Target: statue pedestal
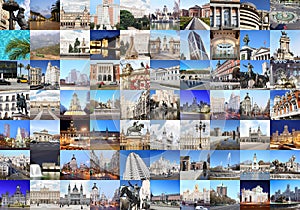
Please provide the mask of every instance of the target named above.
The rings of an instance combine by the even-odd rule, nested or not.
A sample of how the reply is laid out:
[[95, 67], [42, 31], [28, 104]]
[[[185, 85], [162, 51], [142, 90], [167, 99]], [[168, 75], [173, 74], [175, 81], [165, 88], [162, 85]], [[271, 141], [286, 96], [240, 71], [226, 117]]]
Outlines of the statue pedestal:
[[25, 115], [21, 113], [16, 113], [12, 115], [13, 120], [30, 120], [30, 117], [27, 115]]
[[125, 137], [120, 144], [120, 146], [127, 150], [142, 150], [142, 141], [143, 137], [141, 136], [135, 135], [137, 136], [131, 135], [129, 136], [125, 136]]

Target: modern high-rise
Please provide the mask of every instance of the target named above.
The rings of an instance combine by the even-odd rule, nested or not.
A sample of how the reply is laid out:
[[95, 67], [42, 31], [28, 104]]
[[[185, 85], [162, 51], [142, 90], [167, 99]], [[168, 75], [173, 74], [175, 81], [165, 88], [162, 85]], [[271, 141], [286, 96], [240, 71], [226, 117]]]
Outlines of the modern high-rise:
[[137, 154], [133, 152], [128, 155], [126, 162], [125, 170], [123, 176], [123, 180], [141, 180], [150, 179], [150, 172], [148, 168], [142, 158]]
[[[120, 15], [120, 8], [119, 4], [114, 4], [112, 0], [102, 0], [102, 4], [98, 5], [97, 8], [96, 14], [97, 18], [97, 22], [100, 26], [100, 29], [104, 29], [109, 30], [113, 29], [116, 24], [119, 23]], [[102, 27], [105, 26], [105, 28]]]
[[198, 35], [195, 31], [191, 31], [188, 36], [188, 40], [190, 55], [190, 59], [193, 60], [209, 60], [209, 58], [206, 52], [205, 47], [201, 38], [199, 34]]

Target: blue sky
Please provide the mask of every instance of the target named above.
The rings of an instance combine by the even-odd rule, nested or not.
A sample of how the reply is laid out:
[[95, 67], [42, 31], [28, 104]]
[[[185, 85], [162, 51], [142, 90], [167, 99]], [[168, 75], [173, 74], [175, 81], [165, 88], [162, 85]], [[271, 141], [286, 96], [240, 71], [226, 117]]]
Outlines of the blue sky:
[[[90, 14], [96, 14], [97, 5], [103, 4], [101, 3], [104, 1], [100, 0], [90, 0]], [[113, 3], [116, 4], [120, 4], [120, 0], [114, 0]]]
[[126, 101], [130, 101], [134, 102], [137, 101], [140, 96], [144, 91], [142, 90], [121, 90], [121, 96], [125, 96], [124, 97]]
[[60, 78], [65, 80], [71, 70], [75, 69], [80, 72], [83, 73], [87, 74], [89, 78], [90, 72], [90, 65], [89, 60], [61, 60], [60, 66], [61, 64]]
[[[214, 71], [216, 68], [216, 66], [219, 61], [219, 60], [210, 60], [211, 66]], [[220, 60], [220, 65], [221, 64], [222, 64], [227, 60]]]
[[61, 150], [60, 153], [60, 164], [61, 168], [62, 168], [64, 164], [70, 162], [73, 155], [74, 154], [77, 161], [77, 162], [78, 168], [82, 162], [83, 163], [87, 165], [89, 168], [90, 164], [90, 155], [89, 151], [75, 151]]
[[214, 150], [216, 151], [211, 151], [211, 155], [210, 162], [211, 167], [221, 166], [221, 162], [223, 167], [227, 167], [228, 162], [229, 164], [229, 158], [230, 160], [230, 165], [239, 164], [240, 162], [240, 151], [230, 150]]
[[[211, 98], [225, 98], [225, 102], [229, 102], [230, 97], [232, 93], [235, 95], [240, 95], [240, 91], [238, 90], [211, 90], [210, 93]], [[212, 102], [213, 104], [213, 101]]]
[[176, 60], [152, 60], [151, 59], [150, 64], [151, 69], [164, 68], [166, 68], [180, 65], [180, 62]]
[[90, 192], [89, 185], [90, 181], [86, 180], [61, 180], [60, 183], [60, 197], [65, 197], [65, 193], [66, 195], [68, 192], [68, 187], [70, 183], [71, 191], [72, 191], [76, 183], [77, 190], [78, 189], [79, 191], [82, 184], [83, 188], [83, 193], [88, 199], [90, 196]]
[[[21, 75], [22, 74], [27, 76], [28, 74], [28, 70], [26, 69], [25, 69], [28, 64], [30, 64], [30, 60], [20, 60], [16, 62], [18, 63], [17, 64], [18, 66], [21, 62], [24, 66], [25, 67], [21, 68]], [[19, 76], [20, 68], [18, 67], [17, 67], [17, 72]]]
[[180, 63], [180, 70], [187, 70], [191, 69], [198, 70], [205, 69], [209, 67], [210, 67], [210, 61], [208, 60], [181, 60]]
[[206, 161], [207, 159], [208, 154], [209, 156], [210, 151], [208, 150], [181, 150], [180, 152], [180, 156], [190, 156], [190, 160], [191, 162], [196, 161], [194, 162], [199, 161]]
[[33, 190], [39, 190], [44, 187], [51, 189], [49, 190], [59, 191], [60, 187], [60, 181], [58, 180], [31, 180], [30, 183], [30, 189]]
[[[183, 53], [187, 59], [190, 59], [189, 49], [188, 40], [188, 36], [191, 31], [189, 30], [181, 30], [180, 33], [180, 53]], [[205, 48], [206, 54], [207, 52], [208, 58], [210, 55], [210, 31], [208, 30], [194, 30], [201, 38]]]
[[39, 12], [40, 13], [47, 18], [51, 17], [51, 8], [54, 3], [55, 5], [56, 0], [49, 0], [45, 1], [35, 0], [30, 0], [30, 9], [35, 12]]
[[[161, 92], [161, 90], [150, 90], [150, 99], [154, 93], [155, 94], [159, 92]], [[174, 89], [173, 94], [178, 96], [179, 98], [180, 94], [180, 91], [179, 90], [175, 90]]]
[[129, 150], [120, 150], [120, 178], [123, 179], [123, 174], [125, 170], [126, 162], [128, 155], [132, 152], [136, 153], [137, 154], [142, 158], [148, 168], [150, 165], [150, 151], [144, 150], [133, 150], [135, 151]]
[[60, 91], [58, 90], [31, 90], [30, 93], [30, 101], [56, 101], [56, 102], [60, 101]]
[[270, 160], [270, 154], [268, 150], [267, 151], [261, 150], [241, 150], [240, 153], [240, 162], [247, 161], [245, 160], [249, 160], [253, 161], [253, 157], [256, 152], [257, 162], [261, 161], [259, 160], [264, 160], [262, 161], [266, 162]]
[[67, 108], [68, 109], [70, 105], [73, 94], [76, 93], [80, 102], [81, 108], [84, 109], [88, 101], [87, 100], [87, 93], [90, 91], [82, 90], [61, 90], [60, 93], [60, 100], [61, 104]]
[[120, 151], [112, 150], [94, 150], [94, 152], [98, 157], [99, 158], [101, 154], [102, 154], [104, 158], [107, 158], [111, 159], [113, 155], [115, 152], [119, 152]]
[[276, 159], [277, 159], [281, 162], [285, 162], [284, 163], [288, 161], [292, 156], [293, 155], [297, 156], [296, 157], [296, 162], [299, 162], [300, 158], [299, 152], [296, 150], [270, 150], [270, 161], [272, 161]]
[[103, 192], [110, 200], [114, 195], [115, 190], [119, 188], [120, 186], [120, 181], [118, 180], [92, 180], [90, 181], [89, 182], [89, 189], [91, 190], [94, 185], [95, 182], [96, 184], [96, 185], [100, 191], [101, 195]]
[[210, 104], [210, 92], [206, 90], [191, 90], [193, 91], [187, 90], [181, 90], [180, 93], [180, 106], [181, 106], [187, 102], [188, 102], [189, 105], [191, 105], [193, 101], [193, 99], [195, 96], [198, 103], [201, 101], [206, 102], [209, 104]]
[[210, 188], [210, 181], [206, 180], [181, 180], [180, 183], [180, 194], [183, 195], [181, 194], [187, 190], [189, 190], [191, 193], [195, 188], [196, 183], [198, 186], [199, 191], [202, 192], [203, 192], [204, 187], [207, 190], [211, 189]]
[[114, 94], [114, 100], [119, 99], [120, 99], [120, 91], [118, 90], [91, 90], [90, 92], [90, 96], [91, 100], [95, 100], [99, 102], [99, 97], [100, 99], [100, 101], [105, 103], [110, 99], [111, 101]]
[[240, 126], [240, 121], [238, 120], [212, 120], [210, 125], [211, 129], [212, 130], [217, 127], [221, 128], [222, 132], [226, 131], [230, 131], [234, 130], [236, 131], [237, 126]]
[[[174, 4], [175, 0], [168, 0], [162, 1], [164, 2], [158, 1], [153, 0], [151, 1], [150, 2], [150, 13], [155, 13], [156, 8], [157, 9], [161, 9], [159, 10], [162, 11], [164, 7], [164, 5], [166, 5], [168, 10], [168, 12], [172, 13], [173, 11]], [[177, 0], [175, 1], [179, 2], [179, 0]]]
[[[300, 49], [298, 44], [296, 43], [300, 43], [300, 31], [296, 30], [290, 30], [286, 31], [287, 35], [290, 39], [290, 50], [294, 55], [295, 56], [300, 56]], [[279, 48], [280, 44], [279, 42], [281, 35], [281, 31], [279, 30], [272, 30], [270, 34], [270, 39], [271, 53], [271, 57], [275, 51], [275, 49]]]
[[208, 0], [181, 0], [180, 3], [180, 9], [187, 9], [191, 7], [196, 5], [201, 6], [204, 4], [209, 3], [211, 2]]
[[120, 121], [118, 120], [91, 120], [90, 123], [90, 131], [91, 131], [95, 128], [96, 131], [105, 131], [107, 127], [109, 131], [120, 131]]
[[259, 11], [260, 10], [270, 10], [270, 1], [268, 0], [258, 0], [260, 1], [256, 0], [240, 0], [241, 3], [248, 2], [253, 3]]
[[150, 181], [150, 185], [151, 193], [154, 195], [160, 195], [163, 193], [167, 194], [171, 194], [180, 193], [180, 181], [178, 180], [152, 180]]
[[270, 107], [272, 108], [274, 104], [274, 98], [277, 94], [278, 95], [281, 97], [283, 94], [284, 96], [286, 92], [290, 92], [290, 90], [271, 90], [270, 93]]
[[[245, 36], [247, 33], [250, 40], [250, 41], [248, 44], [248, 46], [256, 48], [265, 47], [270, 47], [270, 34], [269, 30], [258, 30], [254, 31], [248, 30], [241, 30], [240, 33], [240, 48], [245, 45], [243, 41], [244, 36]], [[259, 39], [257, 38], [258, 36], [259, 38]]]
[[[31, 60], [30, 63], [31, 66], [35, 68], [36, 67], [38, 67], [42, 69], [42, 73], [46, 73], [46, 71], [48, 64], [49, 60]], [[56, 67], [60, 68], [60, 61], [58, 60], [51, 60], [50, 62], [52, 66], [58, 66]]]
[[241, 137], [248, 137], [249, 131], [250, 126], [253, 132], [253, 130], [257, 131], [259, 125], [263, 135], [271, 136], [270, 135], [270, 121], [268, 120], [241, 120], [240, 123], [240, 133]]
[[298, 187], [299, 190], [300, 186], [300, 180], [270, 180], [270, 192], [271, 196], [275, 194], [276, 191], [281, 190], [281, 192], [284, 192], [287, 188], [288, 183], [290, 186], [290, 190], [295, 192], [295, 187]]
[[211, 180], [210, 183], [210, 188], [215, 190], [216, 191], [218, 185], [219, 185], [223, 183], [223, 185], [227, 186], [227, 194], [230, 198], [235, 199], [237, 199], [240, 191], [240, 181], [238, 180]]
[[270, 95], [269, 90], [241, 90], [240, 93], [240, 101], [243, 101], [246, 95], [246, 93], [249, 93], [249, 97], [251, 98], [251, 103], [253, 97], [253, 105], [256, 101], [256, 104], [260, 107], [265, 108]]
[[18, 120], [11, 121], [13, 120], [9, 120], [7, 121], [0, 121], [0, 133], [4, 134], [4, 126], [5, 124], [9, 124], [10, 126], [10, 137], [15, 138], [17, 133], [18, 127], [20, 127], [20, 129], [25, 128], [25, 129], [28, 133], [30, 130], [30, 121], [28, 120], [24, 120], [16, 121]]
[[2, 194], [6, 194], [4, 193], [9, 192], [10, 195], [14, 194], [16, 190], [16, 188], [19, 184], [21, 192], [24, 194], [26, 193], [26, 190], [30, 191], [30, 181], [28, 180], [1, 180], [0, 183], [0, 195], [2, 198]]
[[165, 35], [167, 39], [168, 42], [170, 38], [173, 37], [173, 39], [178, 40], [180, 39], [180, 33], [179, 31], [171, 30], [151, 30], [150, 35], [151, 39], [157, 39], [155, 38], [160, 37], [160, 38], [163, 43], [163, 39]]
[[179, 164], [180, 158], [180, 151], [175, 150], [171, 151], [173, 150], [168, 151], [164, 150], [160, 150], [154, 151], [156, 150], [151, 150], [150, 153], [150, 164], [151, 164], [159, 159], [161, 158], [159, 157], [164, 157], [166, 159], [171, 161], [172, 164], [174, 161], [178, 164]]
[[60, 121], [58, 120], [31, 120], [30, 123], [30, 133], [33, 134], [33, 132], [39, 132], [43, 130], [44, 129], [48, 130], [48, 133], [53, 134], [59, 134], [60, 132]]
[[15, 156], [24, 155], [28, 157], [30, 156], [30, 150], [0, 150], [0, 157], [1, 155], [8, 156]]
[[271, 136], [277, 129], [279, 133], [282, 133], [283, 130], [285, 125], [289, 126], [288, 127], [289, 132], [292, 132], [292, 129], [298, 130], [299, 132], [300, 128], [300, 121], [298, 120], [271, 120]]
[[246, 60], [241, 60], [240, 63], [240, 69], [241, 67], [240, 71], [242, 72], [246, 72], [248, 71], [247, 67], [244, 66], [245, 65], [247, 66], [249, 61], [250, 63], [253, 67], [253, 69], [252, 69], [254, 73], [257, 73], [262, 74], [262, 64], [265, 62], [271, 63], [269, 61], [261, 60], [250, 60], [252, 61]]

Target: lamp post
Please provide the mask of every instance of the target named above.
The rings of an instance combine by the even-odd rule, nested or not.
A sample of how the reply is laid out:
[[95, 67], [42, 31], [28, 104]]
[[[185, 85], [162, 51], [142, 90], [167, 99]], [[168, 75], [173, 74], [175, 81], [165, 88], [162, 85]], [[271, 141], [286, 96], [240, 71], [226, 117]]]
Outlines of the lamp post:
[[200, 141], [199, 148], [202, 149], [202, 141], [201, 136], [202, 132], [205, 132], [206, 125], [204, 122], [203, 124], [201, 120], [198, 125], [197, 123], [195, 127], [196, 128], [196, 132], [200, 131], [199, 132], [200, 136]]

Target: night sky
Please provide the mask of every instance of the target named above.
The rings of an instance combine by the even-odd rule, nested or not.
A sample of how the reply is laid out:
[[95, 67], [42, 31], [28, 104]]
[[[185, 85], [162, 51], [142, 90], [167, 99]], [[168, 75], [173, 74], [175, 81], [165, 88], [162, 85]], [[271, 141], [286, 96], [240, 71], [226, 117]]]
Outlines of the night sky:
[[278, 120], [272, 120], [271, 123], [271, 133], [270, 133], [271, 135], [278, 130], [279, 134], [283, 132], [285, 124], [286, 126], [287, 124], [289, 132], [292, 132], [292, 129], [299, 130], [300, 130], [300, 120], [282, 120], [276, 121]]
[[269, 195], [270, 190], [270, 186], [269, 181], [258, 181], [249, 180], [245, 181], [240, 181], [240, 186], [241, 192], [243, 188], [251, 190], [259, 185], [259, 186], [263, 188], [263, 192], [267, 192]]
[[26, 192], [26, 190], [30, 190], [30, 181], [28, 180], [1, 180], [0, 183], [0, 194], [1, 198], [3, 193], [4, 195], [7, 191], [11, 195], [15, 193], [17, 185], [20, 185], [21, 191], [24, 195]]
[[[89, 129], [90, 121], [88, 120], [73, 120], [74, 124], [74, 126], [78, 129], [76, 130], [80, 130], [83, 127], [87, 128], [88, 131]], [[70, 124], [71, 120], [61, 120], [60, 123], [60, 127], [61, 131], [66, 131], [70, 126]]]
[[90, 39], [91, 41], [95, 40], [99, 40], [105, 38], [111, 38], [115, 37], [120, 36], [120, 32], [116, 30], [104, 30], [100, 31], [96, 30], [91, 30], [90, 35]]

